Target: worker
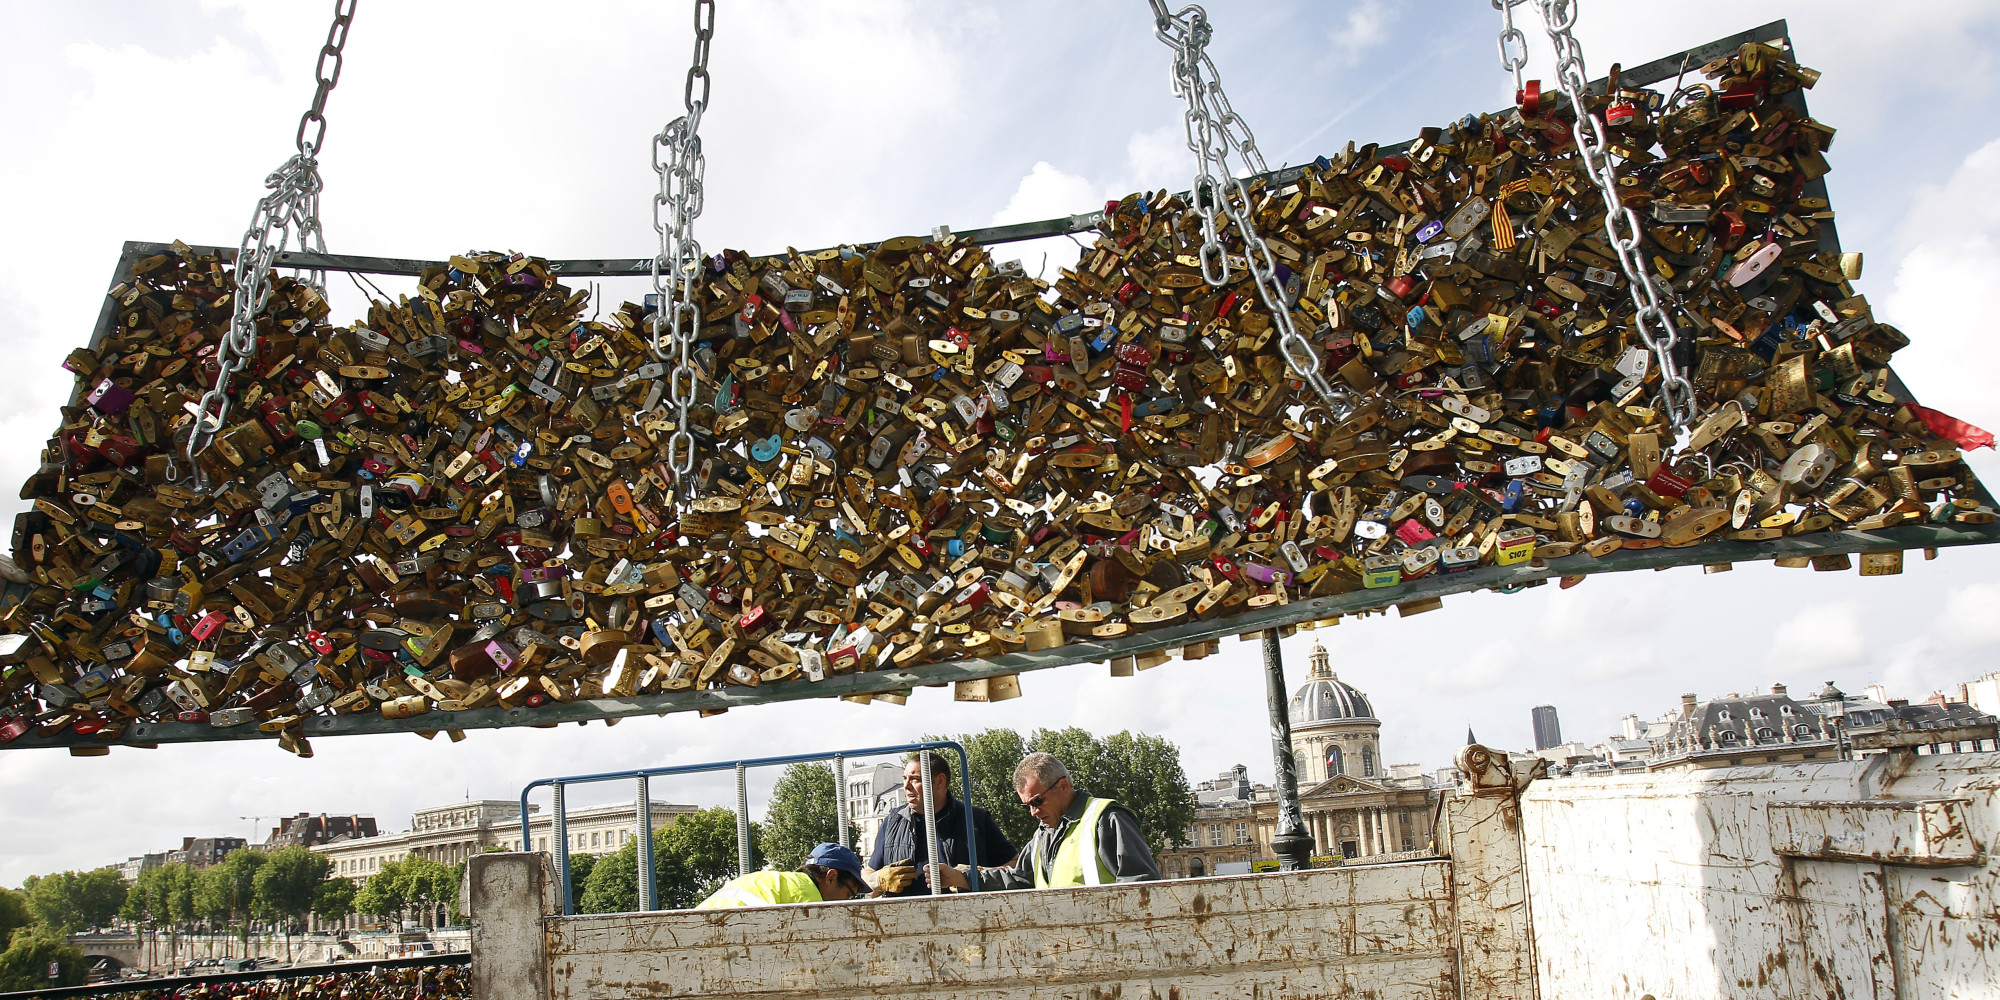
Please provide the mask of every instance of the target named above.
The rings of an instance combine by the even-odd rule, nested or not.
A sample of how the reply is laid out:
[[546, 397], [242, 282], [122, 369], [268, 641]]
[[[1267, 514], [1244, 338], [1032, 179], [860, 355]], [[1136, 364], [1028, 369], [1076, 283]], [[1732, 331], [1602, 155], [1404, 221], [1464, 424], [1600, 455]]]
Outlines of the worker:
[[846, 900], [866, 895], [870, 890], [861, 877], [861, 864], [857, 855], [847, 847], [832, 843], [821, 843], [814, 846], [798, 872], [758, 871], [730, 880], [694, 908], [701, 909], [762, 906]]
[[[928, 864], [928, 848], [923, 824], [921, 760], [913, 754], [905, 766], [903, 777], [904, 801], [884, 818], [863, 878], [875, 887], [875, 896], [909, 896], [927, 892], [929, 883], [920, 867]], [[950, 794], [951, 770], [946, 758], [940, 753], [926, 752], [931, 764], [931, 783], [940, 865], [968, 865], [973, 860], [966, 843], [965, 810], [968, 806]], [[986, 809], [970, 805], [978, 857], [989, 863], [1009, 863], [1016, 856], [1016, 849]]]
[[[1010, 865], [980, 869], [981, 888], [1010, 889], [1067, 887], [1160, 879], [1161, 875], [1135, 817], [1126, 807], [1075, 788], [1064, 764], [1049, 753], [1029, 753], [1016, 768], [1013, 779], [1018, 798], [1040, 824], [1030, 844]], [[961, 889], [970, 887], [966, 869], [945, 868], [941, 877], [946, 888]]]

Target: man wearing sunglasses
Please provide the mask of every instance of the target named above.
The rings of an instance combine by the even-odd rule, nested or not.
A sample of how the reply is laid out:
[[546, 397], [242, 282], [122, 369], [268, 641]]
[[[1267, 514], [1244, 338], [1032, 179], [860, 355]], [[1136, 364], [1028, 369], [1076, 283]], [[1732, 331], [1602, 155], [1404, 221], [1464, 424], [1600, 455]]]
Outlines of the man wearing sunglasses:
[[[1160, 879], [1161, 875], [1135, 817], [1128, 809], [1110, 800], [1095, 797], [1075, 788], [1063, 763], [1049, 753], [1031, 753], [1016, 767], [1014, 782], [1018, 798], [1040, 824], [1027, 848], [1008, 866], [980, 869], [981, 888], [1001, 889], [1069, 887]], [[970, 887], [965, 868], [945, 868], [941, 877], [946, 888], [962, 890]]]

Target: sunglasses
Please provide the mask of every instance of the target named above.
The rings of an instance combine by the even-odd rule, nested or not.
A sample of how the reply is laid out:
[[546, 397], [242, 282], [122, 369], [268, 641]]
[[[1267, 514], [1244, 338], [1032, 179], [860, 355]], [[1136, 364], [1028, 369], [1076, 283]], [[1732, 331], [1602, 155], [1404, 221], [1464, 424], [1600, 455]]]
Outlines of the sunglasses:
[[[1030, 799], [1023, 802], [1024, 807], [1032, 810], [1041, 807], [1047, 798], [1048, 792], [1045, 792]], [[1062, 783], [1059, 780], [1058, 784]]]

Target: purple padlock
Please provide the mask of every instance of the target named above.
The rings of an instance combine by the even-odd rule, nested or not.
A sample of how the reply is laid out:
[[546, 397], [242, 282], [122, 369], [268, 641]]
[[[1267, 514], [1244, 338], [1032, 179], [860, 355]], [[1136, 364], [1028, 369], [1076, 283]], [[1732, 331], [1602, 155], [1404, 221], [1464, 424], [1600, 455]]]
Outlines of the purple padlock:
[[87, 400], [92, 407], [102, 413], [109, 415], [124, 414], [135, 398], [135, 393], [106, 377], [87, 396]]
[[1289, 584], [1293, 576], [1290, 572], [1267, 565], [1255, 563], [1244, 563], [1239, 567], [1242, 573], [1257, 582], [1266, 585], [1277, 583]]
[[521, 655], [519, 650], [512, 644], [500, 639], [496, 639], [486, 642], [485, 651], [497, 669], [504, 673], [509, 672], [517, 666]]
[[553, 567], [545, 566], [527, 568], [523, 570], [524, 581], [528, 583], [539, 583], [558, 582], [567, 576], [566, 567]]

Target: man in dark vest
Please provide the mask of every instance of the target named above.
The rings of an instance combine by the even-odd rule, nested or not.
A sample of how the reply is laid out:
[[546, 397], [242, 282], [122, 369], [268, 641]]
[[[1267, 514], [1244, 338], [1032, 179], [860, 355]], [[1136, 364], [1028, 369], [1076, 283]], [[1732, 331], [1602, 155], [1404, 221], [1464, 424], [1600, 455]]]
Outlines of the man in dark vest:
[[[921, 763], [914, 755], [903, 770], [905, 803], [890, 812], [879, 831], [863, 877], [883, 896], [908, 896], [929, 893], [921, 868], [928, 863], [921, 790]], [[943, 754], [928, 753], [931, 764], [931, 783], [939, 843], [939, 862], [944, 865], [968, 865], [971, 859], [965, 840], [965, 804], [950, 795], [950, 766]], [[984, 807], [972, 806], [972, 813], [979, 858], [982, 864], [1010, 862], [1017, 851]]]

